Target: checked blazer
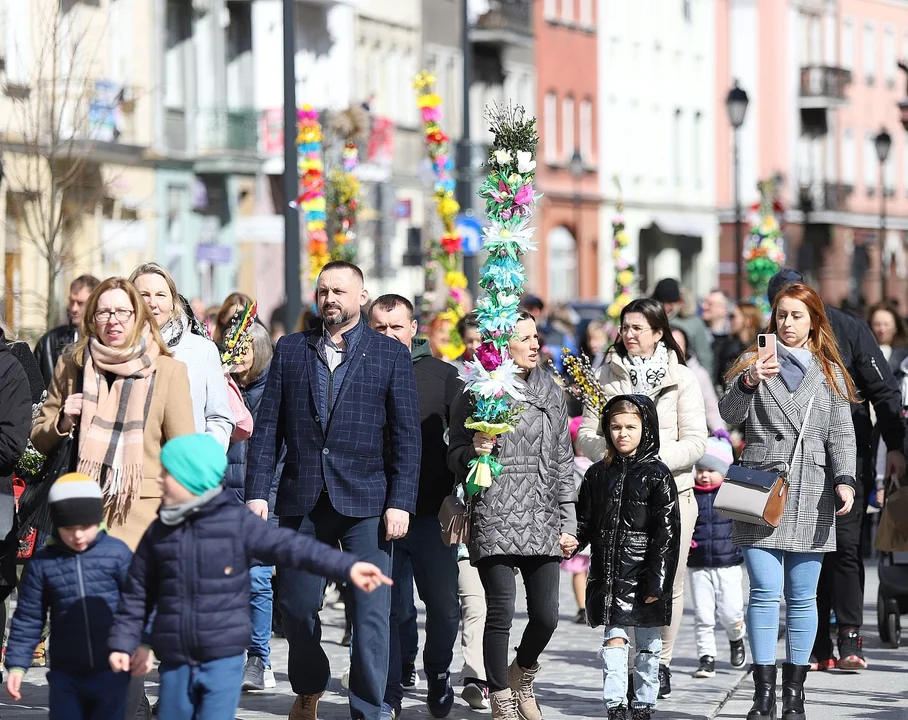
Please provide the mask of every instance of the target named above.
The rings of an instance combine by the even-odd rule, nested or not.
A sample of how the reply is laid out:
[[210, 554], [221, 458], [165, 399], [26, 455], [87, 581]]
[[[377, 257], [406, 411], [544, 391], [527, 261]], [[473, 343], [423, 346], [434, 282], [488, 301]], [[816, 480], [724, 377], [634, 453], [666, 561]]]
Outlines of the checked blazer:
[[[744, 466], [769, 470], [781, 463], [790, 464], [788, 496], [779, 528], [773, 528], [735, 521], [733, 536], [735, 545], [799, 552], [830, 552], [836, 550], [834, 483], [854, 483], [856, 459], [855, 435], [849, 402], [833, 393], [816, 358], [812, 358], [807, 373], [794, 393], [790, 392], [780, 375], [761, 382], [754, 391], [743, 384], [741, 375], [736, 376], [728, 385], [718, 407], [723, 419], [730, 424], [745, 424], [745, 446], [739, 461]], [[792, 464], [792, 454], [810, 397], [814, 398], [799, 454]], [[837, 370], [840, 383], [844, 387], [844, 376]]]
[[363, 326], [360, 339], [345, 362], [349, 363], [325, 431], [321, 423], [318, 373], [320, 329], [284, 336], [277, 344], [250, 445], [245, 494], [246, 500], [268, 500], [281, 446], [286, 443], [287, 454], [276, 497], [275, 514], [279, 516], [303, 516], [311, 511], [325, 487], [333, 507], [342, 515], [354, 518], [379, 517], [388, 507], [415, 513], [421, 453], [421, 437], [416, 384], [410, 353], [405, 345]]

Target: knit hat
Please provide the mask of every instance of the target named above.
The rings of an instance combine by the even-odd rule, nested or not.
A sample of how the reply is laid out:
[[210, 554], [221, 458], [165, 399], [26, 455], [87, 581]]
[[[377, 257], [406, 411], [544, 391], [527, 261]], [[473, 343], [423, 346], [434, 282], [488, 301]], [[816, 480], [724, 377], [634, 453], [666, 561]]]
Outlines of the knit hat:
[[656, 285], [652, 297], [656, 300], [662, 303], [673, 303], [680, 302], [681, 298], [680, 287], [678, 281], [672, 278], [666, 278], [661, 280]]
[[54, 482], [49, 491], [48, 500], [50, 515], [55, 528], [99, 525], [103, 517], [103, 500], [99, 484], [87, 474], [73, 472], [63, 475]]
[[227, 466], [227, 459], [225, 451], [218, 441], [206, 434], [194, 434], [176, 437], [170, 440], [163, 446], [161, 453], [161, 461], [164, 468], [184, 487], [194, 495], [198, 496], [217, 487], [222, 482]]
[[704, 456], [696, 463], [696, 468], [718, 472], [724, 476], [727, 472], [729, 467], [734, 461], [732, 448], [726, 432], [720, 430], [707, 439], [706, 452]]
[[783, 268], [770, 278], [767, 288], [767, 298], [770, 304], [772, 304], [776, 296], [781, 289], [790, 284], [804, 282], [804, 277], [800, 272], [791, 268]]

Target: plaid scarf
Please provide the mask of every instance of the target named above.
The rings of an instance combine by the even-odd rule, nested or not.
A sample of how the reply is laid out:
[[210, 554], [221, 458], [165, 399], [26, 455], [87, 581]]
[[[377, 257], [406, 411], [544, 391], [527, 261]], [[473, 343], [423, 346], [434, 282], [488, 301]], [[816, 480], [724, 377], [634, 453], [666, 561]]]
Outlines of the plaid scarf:
[[[147, 326], [137, 347], [111, 349], [92, 337], [84, 368], [83, 401], [80, 425], [78, 471], [89, 475], [101, 485], [109, 526], [122, 524], [127, 517], [132, 500], [138, 498], [143, 479], [144, 439], [144, 426], [152, 396], [156, 360], [160, 351]], [[108, 384], [107, 372], [114, 376], [113, 382]]]

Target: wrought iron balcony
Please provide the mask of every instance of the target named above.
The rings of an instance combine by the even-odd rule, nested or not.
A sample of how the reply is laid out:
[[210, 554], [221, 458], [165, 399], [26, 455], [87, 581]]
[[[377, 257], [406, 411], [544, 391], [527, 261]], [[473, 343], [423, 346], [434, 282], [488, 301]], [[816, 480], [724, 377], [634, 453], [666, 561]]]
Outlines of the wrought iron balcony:
[[844, 68], [824, 66], [808, 66], [801, 68], [799, 106], [803, 109], [825, 109], [839, 106], [847, 103], [846, 90], [852, 79], [852, 73]]
[[478, 18], [471, 32], [471, 38], [474, 43], [483, 44], [497, 44], [528, 45], [532, 44], [533, 29], [532, 24], [532, 0], [492, 0], [489, 4], [489, 10]]
[[196, 115], [196, 150], [199, 155], [212, 154], [227, 154], [256, 155], [258, 150], [258, 135], [259, 113], [251, 109], [217, 109], [213, 110], [199, 110]]
[[799, 192], [801, 209], [806, 212], [827, 211], [846, 211], [847, 200], [853, 192], [853, 186], [839, 183], [818, 182], [810, 184], [801, 185]]

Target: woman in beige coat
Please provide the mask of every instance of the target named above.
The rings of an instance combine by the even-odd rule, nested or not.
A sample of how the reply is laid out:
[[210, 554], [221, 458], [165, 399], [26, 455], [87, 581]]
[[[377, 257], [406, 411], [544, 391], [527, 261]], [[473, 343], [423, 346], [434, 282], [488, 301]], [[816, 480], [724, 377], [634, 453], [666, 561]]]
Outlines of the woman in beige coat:
[[[685, 364], [684, 357], [672, 335], [668, 319], [660, 302], [648, 298], [633, 300], [622, 310], [620, 336], [608, 353], [597, 374], [607, 399], [624, 394], [645, 394], [656, 403], [660, 428], [660, 458], [672, 473], [677, 487], [681, 517], [681, 552], [673, 588], [672, 624], [662, 630], [663, 647], [660, 664], [660, 699], [671, 694], [669, 666], [672, 660], [673, 648], [683, 614], [683, 594], [688, 554], [698, 513], [693, 491], [694, 478], [693, 465], [704, 455], [708, 436], [703, 395], [695, 376]], [[583, 454], [595, 462], [603, 458], [607, 444], [601, 433], [600, 419], [586, 409], [578, 435], [578, 444]]]
[[[156, 479], [160, 471], [160, 451], [166, 439], [195, 432], [186, 366], [172, 358], [149, 314], [147, 305], [133, 285], [123, 278], [110, 278], [101, 283], [87, 300], [79, 342], [59, 359], [41, 416], [31, 431], [31, 440], [38, 451], [48, 454], [75, 428], [79, 445], [78, 470], [91, 476], [101, 483], [110, 534], [123, 540], [134, 550], [148, 526], [156, 517], [161, 495]], [[77, 393], [77, 380], [82, 377], [82, 391]]]

